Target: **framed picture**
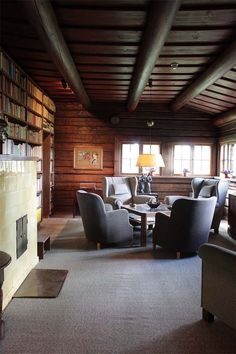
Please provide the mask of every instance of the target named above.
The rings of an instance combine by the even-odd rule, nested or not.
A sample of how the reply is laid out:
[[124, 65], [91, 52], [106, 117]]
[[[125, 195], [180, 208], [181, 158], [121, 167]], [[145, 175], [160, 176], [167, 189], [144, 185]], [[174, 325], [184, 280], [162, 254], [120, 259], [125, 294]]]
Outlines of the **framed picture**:
[[103, 149], [101, 146], [91, 145], [81, 145], [79, 146], [75, 146], [74, 149], [74, 169], [99, 170], [103, 169]]

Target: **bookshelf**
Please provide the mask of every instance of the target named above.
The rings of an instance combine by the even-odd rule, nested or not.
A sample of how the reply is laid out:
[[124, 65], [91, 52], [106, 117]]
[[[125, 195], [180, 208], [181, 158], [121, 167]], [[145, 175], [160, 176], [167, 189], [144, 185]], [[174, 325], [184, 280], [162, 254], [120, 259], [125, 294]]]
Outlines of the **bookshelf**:
[[53, 102], [33, 81], [0, 47], [0, 118], [4, 120], [7, 124], [7, 131], [8, 137], [0, 146], [0, 153], [4, 154], [22, 156], [37, 157], [37, 219], [39, 223], [43, 217], [47, 217], [51, 215], [53, 211], [54, 166], [54, 153], [53, 149], [54, 133], [54, 122], [55, 106]]

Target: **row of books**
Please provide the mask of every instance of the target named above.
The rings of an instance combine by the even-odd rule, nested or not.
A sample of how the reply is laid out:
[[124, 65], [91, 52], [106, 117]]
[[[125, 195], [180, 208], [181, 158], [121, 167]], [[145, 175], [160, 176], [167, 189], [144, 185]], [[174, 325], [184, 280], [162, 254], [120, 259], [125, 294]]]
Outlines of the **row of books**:
[[43, 130], [51, 133], [52, 135], [54, 132], [54, 125], [46, 120], [47, 119], [43, 119]]
[[26, 88], [26, 75], [10, 60], [9, 60], [3, 52], [0, 52], [0, 69], [6, 73], [9, 77], [20, 85], [24, 88]]
[[16, 144], [14, 141], [15, 140], [7, 139], [3, 144], [2, 149], [2, 153], [5, 154], [11, 154], [21, 156], [26, 156], [27, 154], [27, 144], [25, 143]]
[[42, 144], [42, 131], [38, 131], [28, 130], [28, 141], [32, 143]]
[[22, 87], [17, 86], [14, 82], [10, 81], [7, 77], [3, 76], [1, 78], [2, 80], [1, 85], [2, 89], [6, 94], [10, 96], [14, 99], [25, 105], [26, 99], [26, 91], [21, 88]]
[[42, 197], [41, 192], [39, 195], [38, 193], [36, 197], [37, 201], [37, 208], [41, 207], [41, 199]]
[[37, 172], [42, 172], [42, 159], [41, 159], [37, 161]]
[[49, 112], [47, 108], [43, 106], [43, 110], [42, 113], [43, 117], [52, 122], [54, 122], [54, 116], [53, 114]]
[[43, 96], [43, 103], [51, 112], [55, 112], [56, 110], [56, 108], [54, 103], [48, 96], [44, 95]]
[[42, 146], [37, 146], [27, 145], [27, 156], [34, 157], [39, 157], [37, 158], [42, 159]]
[[43, 92], [35, 85], [34, 84], [32, 81], [28, 80], [27, 83], [27, 90], [31, 95], [35, 97], [41, 102], [43, 101]]
[[24, 120], [26, 119], [26, 110], [24, 106], [17, 104], [14, 102], [8, 97], [4, 95], [2, 97], [2, 110], [9, 114], [21, 119]]
[[27, 97], [27, 106], [35, 112], [41, 115], [42, 115], [42, 104], [41, 104], [36, 100], [32, 97], [28, 96]]
[[42, 189], [42, 175], [38, 175], [37, 178], [37, 190], [39, 193]]
[[27, 117], [27, 121], [33, 125], [38, 126], [36, 127], [42, 128], [42, 117], [37, 115], [33, 113], [28, 111]]
[[15, 139], [19, 139], [26, 140], [27, 134], [27, 128], [26, 126], [22, 126], [18, 124], [13, 123], [8, 121], [7, 130], [7, 135]]

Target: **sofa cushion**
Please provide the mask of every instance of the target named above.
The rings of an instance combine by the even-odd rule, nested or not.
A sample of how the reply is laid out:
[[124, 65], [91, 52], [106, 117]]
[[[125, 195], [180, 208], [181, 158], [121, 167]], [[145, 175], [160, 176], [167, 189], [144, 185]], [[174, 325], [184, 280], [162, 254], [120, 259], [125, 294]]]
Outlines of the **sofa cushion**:
[[213, 194], [215, 186], [213, 185], [204, 185], [201, 189], [199, 193], [199, 196], [197, 197], [206, 198], [210, 198]]
[[129, 192], [129, 191], [126, 184], [125, 183], [122, 183], [118, 184], [113, 184], [114, 192], [115, 195], [126, 194], [130, 193]]

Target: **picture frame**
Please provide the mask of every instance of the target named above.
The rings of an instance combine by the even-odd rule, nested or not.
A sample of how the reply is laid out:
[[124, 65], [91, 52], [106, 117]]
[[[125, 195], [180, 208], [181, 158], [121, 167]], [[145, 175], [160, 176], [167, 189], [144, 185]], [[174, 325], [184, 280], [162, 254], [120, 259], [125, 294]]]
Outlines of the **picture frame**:
[[74, 169], [95, 170], [101, 170], [103, 167], [103, 149], [101, 146], [93, 145], [77, 145], [79, 146], [74, 146]]

